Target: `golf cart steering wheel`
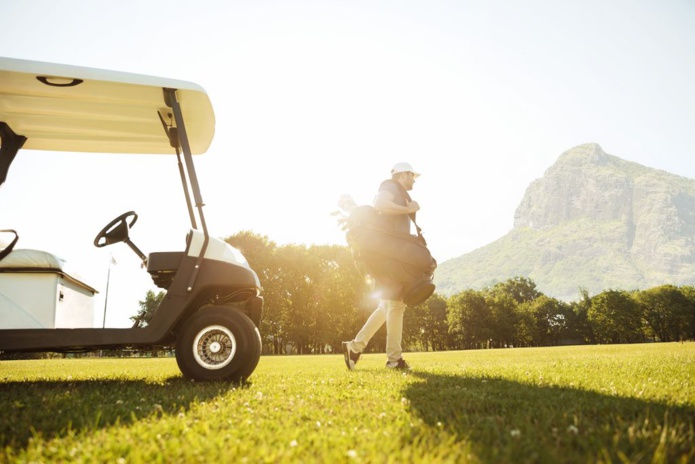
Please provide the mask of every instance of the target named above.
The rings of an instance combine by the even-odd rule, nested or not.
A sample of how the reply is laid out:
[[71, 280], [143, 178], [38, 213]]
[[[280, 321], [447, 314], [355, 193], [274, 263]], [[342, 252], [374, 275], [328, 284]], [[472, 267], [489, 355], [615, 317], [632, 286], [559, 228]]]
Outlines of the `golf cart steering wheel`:
[[[97, 235], [94, 241], [94, 246], [101, 248], [116, 243], [129, 241], [129, 229], [134, 225], [137, 220], [138, 216], [133, 210], [120, 215], [104, 227]], [[129, 224], [128, 219], [132, 217]]]

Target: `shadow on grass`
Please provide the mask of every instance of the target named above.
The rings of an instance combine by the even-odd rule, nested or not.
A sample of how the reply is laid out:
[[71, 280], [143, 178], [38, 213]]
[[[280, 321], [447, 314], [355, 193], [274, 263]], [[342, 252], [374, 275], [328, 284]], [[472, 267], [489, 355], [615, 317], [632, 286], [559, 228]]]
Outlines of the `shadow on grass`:
[[569, 387], [534, 385], [497, 378], [473, 377], [416, 372], [411, 374], [423, 380], [409, 386], [405, 393], [414, 414], [430, 427], [448, 432], [459, 444], [469, 446], [474, 456], [483, 462], [564, 462], [695, 462], [695, 409], [690, 406], [676, 406], [654, 401], [628, 398]]
[[233, 388], [247, 388], [249, 384], [238, 384], [226, 382], [192, 382], [179, 377], [172, 377], [160, 383], [152, 383], [139, 380], [125, 380], [29, 381], [0, 383], [0, 448], [9, 447], [18, 450], [25, 447], [32, 436], [39, 436], [43, 439], [51, 439], [72, 432], [77, 433], [105, 428], [115, 424], [127, 425], [144, 418], [154, 416], [175, 415], [188, 410], [195, 404], [211, 400], [228, 392]]

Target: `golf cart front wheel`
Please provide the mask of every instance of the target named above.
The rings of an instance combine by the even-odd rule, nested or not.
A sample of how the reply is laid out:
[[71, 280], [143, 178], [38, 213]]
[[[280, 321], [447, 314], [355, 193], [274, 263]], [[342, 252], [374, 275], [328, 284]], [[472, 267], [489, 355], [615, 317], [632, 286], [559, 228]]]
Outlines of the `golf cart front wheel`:
[[222, 369], [232, 361], [236, 353], [237, 347], [236, 339], [231, 331], [227, 328], [221, 325], [214, 325], [202, 328], [195, 337], [193, 344], [193, 355], [196, 362], [207, 369], [212, 370]]
[[197, 380], [225, 380], [240, 381], [249, 377], [257, 365], [261, 351], [261, 342], [258, 330], [251, 320], [235, 307], [207, 305], [195, 312], [184, 324], [176, 343], [176, 358], [180, 369], [185, 377]]

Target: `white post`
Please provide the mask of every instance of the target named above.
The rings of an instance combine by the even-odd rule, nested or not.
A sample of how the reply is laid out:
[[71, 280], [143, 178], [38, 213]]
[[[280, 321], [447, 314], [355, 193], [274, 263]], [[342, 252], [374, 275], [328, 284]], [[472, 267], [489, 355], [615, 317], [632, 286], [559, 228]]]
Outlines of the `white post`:
[[107, 281], [104, 301], [103, 321], [102, 328], [105, 328], [106, 315], [107, 309], [109, 289], [110, 278], [111, 266], [114, 261], [112, 254], [111, 252], [110, 254], [109, 263], [107, 277]]

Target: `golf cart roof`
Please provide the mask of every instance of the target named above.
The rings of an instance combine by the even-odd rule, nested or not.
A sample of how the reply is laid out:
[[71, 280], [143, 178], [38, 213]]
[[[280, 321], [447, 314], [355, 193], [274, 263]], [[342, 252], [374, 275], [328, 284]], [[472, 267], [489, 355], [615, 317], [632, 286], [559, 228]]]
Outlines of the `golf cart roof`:
[[16, 134], [27, 138], [23, 149], [102, 153], [175, 154], [163, 125], [176, 126], [172, 112], [165, 101], [163, 89], [176, 89], [186, 127], [191, 154], [200, 154], [207, 151], [214, 135], [215, 118], [211, 103], [204, 89], [193, 83], [157, 77], [97, 69], [0, 57], [0, 123], [4, 123]]

